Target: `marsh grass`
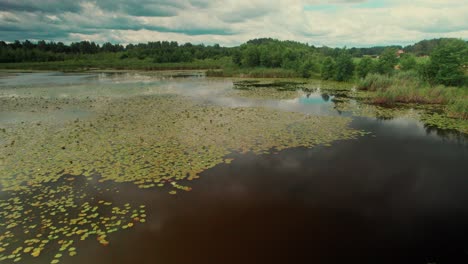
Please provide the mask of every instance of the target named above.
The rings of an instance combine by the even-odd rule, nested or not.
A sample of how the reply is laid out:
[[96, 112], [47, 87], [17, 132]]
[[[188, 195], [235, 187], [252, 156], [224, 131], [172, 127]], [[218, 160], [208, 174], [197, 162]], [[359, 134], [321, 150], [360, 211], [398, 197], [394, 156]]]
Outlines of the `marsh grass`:
[[459, 118], [461, 119], [468, 120], [468, 100], [466, 97], [463, 99], [457, 99], [452, 102], [454, 103], [449, 104], [446, 109], [449, 117]]
[[364, 91], [370, 91], [371, 103], [384, 106], [393, 106], [399, 103], [408, 104], [431, 104], [446, 105], [447, 115], [454, 118], [458, 118], [467, 119], [468, 115], [468, 92], [466, 87], [448, 87], [441, 85], [433, 86], [419, 78], [416, 72], [410, 71], [405, 72], [399, 72], [391, 76], [385, 75], [371, 74], [357, 84], [357, 89]]
[[370, 91], [375, 91], [381, 89], [385, 89], [391, 86], [393, 82], [392, 78], [386, 75], [374, 74], [369, 74], [369, 75], [358, 83], [357, 88], [357, 89], [361, 90]]
[[404, 103], [427, 104], [446, 104], [449, 100], [444, 89], [449, 89], [444, 87], [439, 86], [435, 87], [419, 87], [406, 84], [402, 84], [398, 85], [393, 85], [388, 88], [384, 90], [378, 90], [373, 98], [372, 102], [376, 104], [387, 105], [393, 105], [397, 103]]

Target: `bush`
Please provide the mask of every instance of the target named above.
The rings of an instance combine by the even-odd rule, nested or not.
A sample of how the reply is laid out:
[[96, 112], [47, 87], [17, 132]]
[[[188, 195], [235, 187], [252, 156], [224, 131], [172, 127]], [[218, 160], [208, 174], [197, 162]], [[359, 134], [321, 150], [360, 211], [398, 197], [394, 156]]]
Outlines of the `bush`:
[[337, 81], [347, 81], [351, 79], [353, 77], [354, 73], [354, 64], [351, 57], [346, 50], [343, 50], [337, 58], [336, 60], [335, 69], [335, 78], [333, 78]]
[[394, 72], [394, 68], [397, 64], [398, 63], [398, 59], [396, 55], [396, 49], [392, 48], [386, 48], [382, 54], [381, 54], [376, 66], [376, 71], [381, 74], [390, 74]]
[[414, 55], [408, 54], [403, 54], [400, 59], [400, 69], [403, 71], [415, 70], [417, 66], [417, 63]]
[[331, 80], [334, 78], [335, 74], [335, 64], [334, 60], [330, 57], [328, 57], [323, 61], [321, 69], [321, 76], [323, 80]]
[[364, 57], [359, 63], [357, 66], [357, 73], [358, 77], [363, 78], [364, 78], [369, 74], [374, 72], [375, 70], [375, 66], [373, 61], [372, 58], [368, 57]]
[[430, 62], [423, 66], [421, 73], [430, 83], [443, 84], [449, 86], [460, 86], [466, 84], [466, 78], [463, 67], [468, 61], [468, 45], [465, 41], [456, 39], [450, 39], [446, 40], [443, 40], [435, 49], [431, 54]]

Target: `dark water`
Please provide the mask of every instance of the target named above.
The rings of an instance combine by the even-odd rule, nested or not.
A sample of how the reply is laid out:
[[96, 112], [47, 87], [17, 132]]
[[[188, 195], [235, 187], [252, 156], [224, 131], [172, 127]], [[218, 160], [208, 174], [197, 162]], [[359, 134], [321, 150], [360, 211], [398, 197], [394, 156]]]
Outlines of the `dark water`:
[[122, 185], [121, 196], [109, 198], [136, 201], [148, 204], [148, 223], [137, 227], [133, 232], [123, 232], [113, 237], [110, 247], [96, 247], [93, 240], [82, 246], [79, 254], [66, 263], [302, 263], [468, 263], [468, 177], [468, 151], [464, 140], [453, 140], [426, 133], [419, 125], [397, 121], [380, 121], [362, 118], [354, 121], [353, 126], [366, 129], [375, 133], [357, 140], [339, 141], [328, 147], [289, 149], [274, 155], [232, 155], [236, 159], [230, 164], [220, 165], [203, 173], [201, 179], [190, 183], [194, 191], [169, 197], [165, 193], [137, 189], [131, 185]]
[[[121, 194], [104, 199], [119, 202], [130, 201], [147, 205], [148, 222], [130, 230], [110, 235], [111, 244], [107, 247], [99, 246], [96, 241], [83, 241], [76, 244], [80, 254], [74, 257], [65, 257], [61, 263], [161, 263], [165, 264], [198, 263], [468, 263], [468, 146], [465, 137], [432, 131], [416, 121], [405, 119], [383, 120], [355, 117], [352, 126], [373, 133], [357, 140], [337, 141], [331, 147], [301, 148], [285, 150], [271, 155], [233, 154], [234, 161], [230, 164], [223, 164], [202, 173], [201, 178], [189, 184], [194, 190], [171, 196], [160, 189], [141, 190], [130, 184], [117, 185]], [[313, 100], [302, 97], [292, 107], [301, 111], [315, 111]], [[279, 108], [288, 102], [276, 102]], [[272, 101], [269, 106], [276, 107]]]

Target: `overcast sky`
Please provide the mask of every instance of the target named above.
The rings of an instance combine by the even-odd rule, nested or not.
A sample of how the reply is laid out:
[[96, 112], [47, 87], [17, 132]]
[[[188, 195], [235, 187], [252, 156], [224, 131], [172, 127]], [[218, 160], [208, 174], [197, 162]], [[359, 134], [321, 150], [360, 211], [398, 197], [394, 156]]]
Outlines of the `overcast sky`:
[[218, 43], [225, 46], [234, 46], [253, 38], [266, 37], [304, 42], [319, 46], [325, 45], [333, 47], [355, 47], [394, 44], [407, 45], [423, 39], [446, 37], [468, 39], [468, 0], [289, 0], [98, 0], [0, 0], [0, 39], [8, 41], [29, 39], [34, 40], [42, 39], [66, 42], [89, 40], [101, 43], [108, 41], [114, 43], [133, 43], [164, 40], [211, 44]]

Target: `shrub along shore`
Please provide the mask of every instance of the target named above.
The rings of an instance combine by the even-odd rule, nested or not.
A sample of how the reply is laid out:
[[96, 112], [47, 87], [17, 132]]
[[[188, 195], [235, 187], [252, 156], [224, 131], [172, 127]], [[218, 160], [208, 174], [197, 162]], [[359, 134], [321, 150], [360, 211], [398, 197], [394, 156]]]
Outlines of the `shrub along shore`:
[[370, 103], [385, 106], [392, 107], [398, 104], [417, 104], [440, 105], [445, 105], [446, 111], [448, 116], [453, 118], [468, 119], [468, 89], [465, 87], [449, 87], [442, 85], [431, 85], [426, 82], [419, 79], [416, 73], [412, 72], [399, 72], [391, 76], [375, 74], [371, 74], [358, 82], [357, 87], [360, 90], [369, 91]]

